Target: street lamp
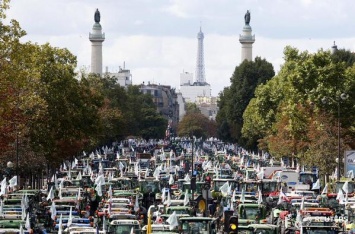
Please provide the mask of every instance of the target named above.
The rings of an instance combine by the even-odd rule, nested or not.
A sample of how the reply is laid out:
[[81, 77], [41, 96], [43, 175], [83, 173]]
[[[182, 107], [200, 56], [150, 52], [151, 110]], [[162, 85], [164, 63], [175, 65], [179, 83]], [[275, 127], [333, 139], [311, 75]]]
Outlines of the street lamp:
[[328, 101], [328, 99], [332, 99], [331, 100], [336, 102], [337, 104], [337, 141], [338, 147], [337, 145], [338, 150], [337, 155], [337, 181], [341, 180], [340, 179], [340, 175], [341, 161], [340, 157], [341, 153], [341, 149], [340, 132], [340, 104], [342, 100], [346, 100], [348, 97], [348, 95], [344, 93], [343, 93], [338, 96], [337, 96], [336, 100], [333, 99], [329, 97], [324, 97], [323, 96], [322, 101], [325, 105]]

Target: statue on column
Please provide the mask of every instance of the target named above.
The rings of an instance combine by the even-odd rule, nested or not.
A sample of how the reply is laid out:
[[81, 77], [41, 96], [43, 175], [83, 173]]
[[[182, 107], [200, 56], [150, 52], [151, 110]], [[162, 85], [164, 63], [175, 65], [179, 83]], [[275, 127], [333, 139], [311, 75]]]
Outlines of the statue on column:
[[94, 18], [95, 22], [98, 23], [100, 22], [100, 13], [98, 9], [97, 9], [95, 13]]
[[245, 20], [245, 25], [249, 25], [250, 21], [251, 17], [250, 19], [250, 13], [248, 9], [247, 11], [244, 18]]

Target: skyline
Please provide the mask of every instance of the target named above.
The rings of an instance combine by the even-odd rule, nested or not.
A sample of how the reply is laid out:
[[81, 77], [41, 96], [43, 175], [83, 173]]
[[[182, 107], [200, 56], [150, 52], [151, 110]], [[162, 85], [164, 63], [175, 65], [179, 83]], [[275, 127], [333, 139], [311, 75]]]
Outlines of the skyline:
[[292, 0], [288, 1], [278, 0], [170, 0], [129, 0], [121, 1], [109, 0], [103, 1], [85, 0], [51, 0], [51, 5], [44, 0], [11, 0], [10, 8], [6, 13], [9, 19], [16, 19], [28, 34], [22, 41], [30, 41], [42, 44], [49, 42], [53, 47], [67, 48], [78, 58], [78, 68], [86, 67], [89, 72], [91, 56], [91, 45], [89, 37], [94, 21], [94, 13], [98, 7], [101, 14], [101, 24], [105, 39], [103, 46], [103, 72], [107, 65], [110, 72], [117, 72], [125, 62], [126, 68], [131, 70], [133, 84], [150, 83], [169, 85], [179, 90], [180, 73], [185, 72], [193, 73], [196, 80], [197, 36], [201, 25], [204, 36], [205, 81], [211, 85], [213, 96], [217, 96], [223, 88], [230, 85], [230, 79], [236, 66], [240, 65], [241, 47], [239, 40], [244, 24], [244, 15], [248, 9], [251, 13], [251, 25], [255, 39], [253, 46], [253, 58], [258, 56], [272, 63], [277, 74], [283, 61], [283, 50], [285, 46], [290, 45], [299, 49], [314, 52], [320, 49], [330, 50], [334, 40], [339, 48], [355, 50], [355, 33], [350, 22], [354, 22], [353, 12], [355, 7], [350, 0], [338, 1], [322, 0]]

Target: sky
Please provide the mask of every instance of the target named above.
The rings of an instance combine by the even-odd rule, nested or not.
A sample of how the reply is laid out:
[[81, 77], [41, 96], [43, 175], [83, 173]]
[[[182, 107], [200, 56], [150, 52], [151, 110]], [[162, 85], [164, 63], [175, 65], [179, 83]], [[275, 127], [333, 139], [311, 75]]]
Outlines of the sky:
[[302, 51], [316, 52], [321, 49], [329, 50], [334, 42], [341, 49], [355, 50], [355, 4], [354, 0], [194, 0], [11, 0], [10, 9], [6, 12], [8, 19], [16, 19], [27, 34], [22, 40], [40, 44], [49, 43], [54, 47], [67, 48], [77, 57], [78, 69], [86, 69], [90, 72], [91, 44], [88, 37], [94, 23], [94, 13], [98, 8], [102, 17], [100, 23], [105, 34], [103, 45], [103, 71], [107, 68], [109, 72], [116, 72], [123, 66], [131, 71], [133, 84], [150, 83], [168, 85], [179, 90], [181, 72], [195, 73], [197, 54], [197, 34], [201, 27], [204, 34], [204, 52], [206, 80], [211, 86], [213, 96], [217, 96], [224, 88], [230, 86], [230, 78], [241, 61], [241, 45], [238, 40], [244, 25], [244, 15], [248, 9], [251, 13], [250, 25], [255, 35], [255, 42], [253, 46], [253, 58], [258, 56], [273, 64], [276, 74], [283, 63], [283, 51], [287, 44]]

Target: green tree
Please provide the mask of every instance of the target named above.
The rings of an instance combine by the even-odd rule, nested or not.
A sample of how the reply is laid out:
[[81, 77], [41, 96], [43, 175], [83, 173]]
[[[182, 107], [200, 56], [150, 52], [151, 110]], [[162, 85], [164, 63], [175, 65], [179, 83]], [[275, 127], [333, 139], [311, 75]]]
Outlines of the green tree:
[[[272, 64], [268, 62], [264, 59], [257, 57], [254, 61], [250, 61], [244, 60], [240, 65], [236, 67], [233, 75], [231, 78], [231, 85], [229, 91], [228, 100], [222, 100], [220, 101], [226, 103], [226, 110], [221, 114], [225, 114], [228, 120], [227, 122], [230, 126], [230, 133], [234, 140], [248, 148], [255, 147], [255, 144], [249, 145], [245, 145], [246, 141], [242, 137], [241, 132], [243, 125], [243, 114], [246, 108], [250, 101], [254, 96], [255, 88], [259, 85], [264, 83], [275, 75]], [[223, 99], [223, 95], [222, 97], [219, 99]]]
[[[244, 114], [244, 123], [243, 133], [245, 137], [259, 139], [260, 146], [266, 147], [274, 156], [291, 156], [299, 158], [303, 162], [313, 163], [312, 155], [328, 155], [320, 145], [325, 142], [332, 142], [329, 134], [322, 134], [329, 138], [316, 139], [315, 134], [321, 134], [323, 126], [316, 130], [316, 126], [336, 125], [338, 118], [338, 109], [347, 114], [342, 116], [339, 120], [342, 127], [342, 142], [346, 143], [342, 149], [354, 141], [345, 139], [353, 139], [354, 119], [354, 99], [341, 100], [340, 94], [344, 93], [351, 97], [355, 95], [354, 66], [349, 67], [346, 61], [335, 61], [329, 51], [320, 50], [316, 53], [300, 52], [296, 48], [285, 47], [285, 62], [277, 76], [269, 81], [264, 85], [259, 86], [255, 92], [255, 98], [251, 101]], [[322, 113], [328, 113], [328, 118], [321, 118]], [[337, 148], [333, 148], [333, 152], [337, 152]], [[333, 153], [332, 160], [336, 159]]]
[[189, 102], [187, 103], [186, 104], [186, 114], [195, 113], [201, 113], [201, 111], [198, 107], [196, 103], [193, 103]]

